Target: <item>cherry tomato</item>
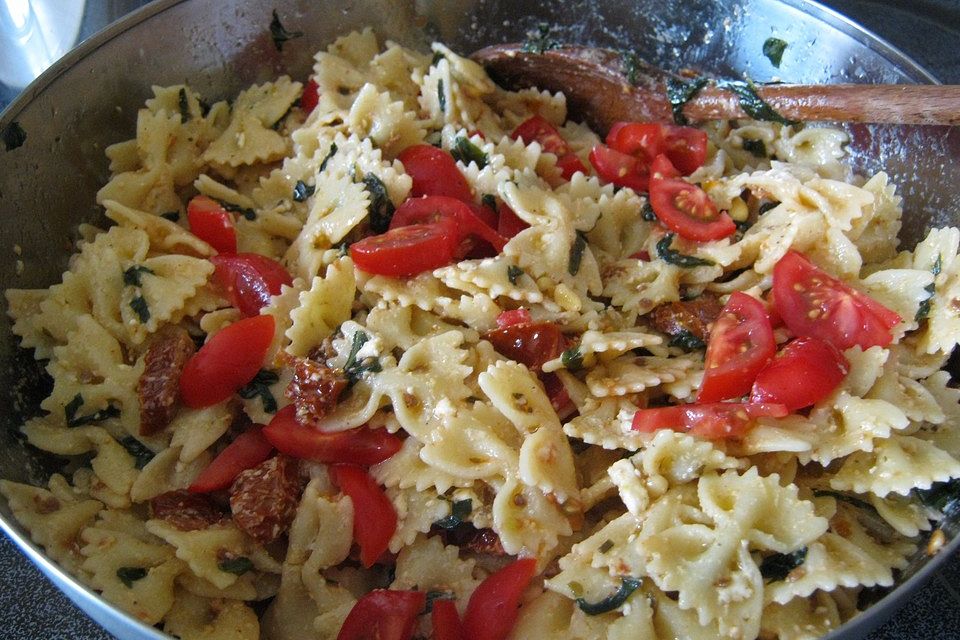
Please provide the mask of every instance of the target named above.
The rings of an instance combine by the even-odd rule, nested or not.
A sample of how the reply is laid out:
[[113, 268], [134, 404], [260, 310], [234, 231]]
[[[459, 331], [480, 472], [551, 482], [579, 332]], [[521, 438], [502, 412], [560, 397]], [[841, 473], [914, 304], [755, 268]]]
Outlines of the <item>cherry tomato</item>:
[[775, 306], [786, 325], [795, 335], [817, 337], [829, 342], [842, 351], [856, 345], [864, 349], [877, 345], [885, 347], [893, 340], [890, 329], [900, 322], [900, 316], [871, 298], [821, 270], [800, 253], [790, 250], [783, 256], [774, 268], [773, 287]]
[[642, 162], [649, 165], [655, 157], [663, 152], [664, 138], [664, 126], [656, 123], [621, 122], [613, 124], [606, 138], [606, 144], [613, 149], [622, 153], [635, 157]]
[[496, 212], [489, 207], [484, 205], [479, 205], [472, 202], [466, 202], [467, 205], [476, 216], [478, 218], [486, 225], [492, 229], [496, 229], [498, 225], [498, 216]]
[[468, 603], [463, 622], [466, 640], [504, 640], [509, 634], [517, 618], [520, 599], [536, 571], [536, 560], [532, 558], [522, 558], [515, 561], [487, 577], [474, 591]]
[[733, 292], [711, 329], [705, 360], [705, 372], [697, 399], [699, 403], [713, 402], [741, 396], [749, 392], [757, 375], [775, 354], [776, 346], [772, 328], [763, 303], [742, 292]]
[[702, 166], [706, 159], [708, 138], [706, 132], [693, 127], [670, 125], [664, 125], [664, 133], [663, 152], [683, 175], [689, 175]]
[[472, 201], [472, 195], [469, 185], [459, 170], [453, 157], [445, 151], [427, 144], [422, 144], [409, 147], [399, 154], [398, 159], [403, 163], [406, 173], [411, 176], [413, 183], [410, 197], [433, 196], [446, 196], [465, 201]]
[[561, 170], [561, 174], [564, 179], [569, 181], [577, 171], [587, 175], [588, 171], [579, 156], [572, 152], [558, 157], [557, 162], [557, 167]]
[[488, 243], [498, 252], [502, 251], [507, 240], [481, 219], [474, 210], [482, 208], [450, 197], [442, 196], [428, 196], [420, 198], [409, 198], [396, 210], [390, 224], [390, 229], [394, 229], [417, 224], [433, 224], [445, 219], [449, 220], [459, 235], [458, 242], [468, 236], [478, 238]]
[[630, 188], [640, 192], [647, 192], [649, 184], [649, 167], [631, 155], [623, 153], [604, 145], [595, 145], [590, 153], [589, 159], [600, 178], [609, 183]]
[[351, 498], [354, 510], [353, 531], [354, 539], [360, 547], [361, 564], [366, 568], [371, 567], [386, 550], [397, 526], [397, 514], [392, 503], [376, 482], [362, 467], [350, 464], [335, 464], [330, 467], [331, 476], [343, 493]]
[[358, 268], [369, 273], [395, 277], [413, 276], [449, 264], [453, 261], [459, 245], [459, 235], [453, 221], [442, 219], [432, 224], [417, 224], [388, 230], [386, 233], [365, 238], [350, 245], [350, 255]]
[[433, 606], [431, 614], [431, 619], [433, 630], [432, 640], [463, 640], [464, 636], [462, 624], [455, 604], [453, 600], [445, 599], [438, 599], [433, 601]]
[[401, 591], [377, 589], [362, 596], [355, 604], [344, 621], [336, 640], [410, 640], [415, 630], [418, 616], [425, 606], [426, 594], [420, 591]]
[[388, 459], [400, 449], [403, 443], [401, 437], [388, 433], [385, 429], [362, 427], [336, 432], [325, 432], [310, 426], [302, 425], [296, 420], [296, 407], [291, 404], [279, 410], [268, 425], [263, 430], [263, 436], [281, 452], [296, 458], [313, 460], [324, 463], [346, 463], [365, 466], [373, 465]]
[[568, 180], [578, 171], [586, 173], [586, 168], [557, 130], [551, 123], [538, 114], [521, 123], [511, 134], [511, 139], [522, 139], [525, 143], [538, 142], [545, 152], [551, 153], [557, 156], [557, 165], [561, 170], [563, 178]]
[[841, 352], [828, 342], [812, 337], [800, 337], [789, 342], [765, 368], [760, 371], [753, 385], [750, 402], [783, 404], [792, 412], [814, 404], [827, 396], [837, 388], [849, 371], [849, 363]]
[[525, 229], [529, 228], [528, 224], [516, 215], [512, 209], [503, 202], [499, 208], [499, 214], [497, 230], [500, 235], [508, 239], [512, 238]]
[[230, 255], [219, 255], [209, 258], [215, 267], [214, 278], [225, 291], [232, 305], [241, 311], [242, 316], [251, 317], [259, 314], [261, 308], [269, 304], [271, 297], [280, 294], [282, 285], [292, 286], [292, 277], [280, 263], [268, 257], [252, 253], [239, 253]]
[[317, 82], [312, 78], [310, 78], [304, 87], [300, 100], [300, 107], [305, 114], [308, 115], [315, 109], [319, 101], [319, 88]]
[[680, 173], [674, 166], [667, 156], [660, 154], [654, 160], [651, 164], [650, 172], [651, 180], [673, 179], [681, 177]]
[[205, 493], [229, 488], [237, 476], [243, 471], [254, 467], [268, 459], [273, 451], [273, 445], [265, 438], [259, 425], [255, 425], [238, 436], [205, 468], [188, 488], [191, 493]]
[[242, 319], [219, 331], [188, 360], [182, 372], [179, 382], [180, 393], [184, 403], [191, 408], [200, 408], [210, 406], [226, 400], [255, 377], [261, 366], [274, 337], [275, 321], [269, 314]]
[[531, 323], [532, 319], [529, 311], [523, 308], [517, 308], [519, 309], [505, 311], [501, 312], [496, 319], [497, 326], [501, 329], [512, 325], [520, 324]]
[[513, 360], [524, 364], [532, 370], [538, 371], [544, 363], [559, 356], [566, 347], [566, 341], [560, 329], [555, 325], [549, 322], [537, 323], [512, 324], [486, 333], [483, 337], [491, 342], [496, 350], [501, 354]]
[[191, 199], [187, 207], [187, 213], [190, 229], [193, 234], [210, 245], [219, 253], [236, 253], [237, 246], [236, 233], [233, 219], [230, 213], [216, 201], [206, 196], [200, 195]]
[[765, 417], [783, 417], [789, 414], [786, 406], [779, 404], [721, 403], [691, 404], [638, 410], [633, 419], [632, 430], [644, 432], [651, 432], [663, 429], [671, 429], [711, 439], [736, 438], [745, 434], [756, 418]]
[[681, 179], [650, 179], [650, 204], [661, 223], [684, 238], [696, 241], [718, 240], [733, 234], [737, 230], [734, 222], [726, 212], [719, 212], [715, 204], [702, 189]]

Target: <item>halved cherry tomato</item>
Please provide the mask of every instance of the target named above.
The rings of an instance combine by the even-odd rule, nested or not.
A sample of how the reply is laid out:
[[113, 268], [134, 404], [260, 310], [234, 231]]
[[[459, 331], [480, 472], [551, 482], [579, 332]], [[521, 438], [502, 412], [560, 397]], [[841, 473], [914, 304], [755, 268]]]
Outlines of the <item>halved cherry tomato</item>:
[[252, 253], [239, 253], [230, 255], [219, 255], [209, 258], [215, 267], [214, 277], [226, 293], [233, 306], [240, 310], [241, 314], [246, 317], [258, 315], [261, 308], [269, 304], [271, 297], [280, 294], [282, 285], [292, 286], [292, 277], [280, 263], [268, 257]]
[[268, 459], [273, 451], [273, 445], [265, 438], [259, 425], [254, 425], [238, 436], [224, 449], [217, 456], [199, 475], [189, 487], [189, 491], [195, 493], [205, 493], [229, 488], [240, 472], [254, 467]]
[[670, 125], [664, 125], [664, 132], [663, 153], [667, 156], [676, 168], [684, 175], [689, 175], [702, 166], [706, 159], [708, 138], [706, 132], [693, 127]]
[[528, 310], [523, 308], [517, 308], [519, 309], [505, 311], [501, 312], [496, 319], [497, 326], [501, 329], [512, 325], [528, 323], [532, 323], [532, 318]]
[[535, 141], [539, 143], [543, 150], [557, 156], [557, 165], [561, 170], [563, 178], [568, 180], [578, 171], [586, 173], [586, 167], [553, 125], [543, 117], [537, 114], [520, 124], [511, 134], [511, 139], [521, 139], [528, 144]]
[[535, 323], [514, 324], [493, 330], [484, 334], [484, 338], [491, 342], [496, 350], [501, 354], [513, 360], [524, 364], [534, 371], [538, 371], [544, 363], [559, 356], [566, 347], [566, 341], [560, 329], [555, 325], [549, 322]]
[[446, 196], [465, 201], [472, 201], [472, 194], [468, 183], [459, 170], [453, 157], [445, 151], [427, 144], [421, 144], [409, 147], [399, 154], [398, 158], [403, 164], [406, 172], [413, 179], [411, 197], [432, 196]]
[[192, 408], [200, 408], [210, 406], [226, 400], [255, 377], [261, 366], [274, 337], [275, 321], [271, 315], [262, 315], [239, 320], [216, 333], [186, 363], [180, 377], [179, 388], [184, 404]]
[[338, 634], [337, 640], [410, 640], [415, 630], [418, 616], [425, 606], [426, 594], [421, 591], [402, 591], [375, 589], [361, 597], [351, 609]]
[[359, 427], [337, 432], [325, 432], [310, 426], [300, 424], [296, 419], [296, 407], [291, 404], [279, 410], [267, 426], [263, 430], [263, 436], [282, 453], [301, 459], [307, 459], [325, 463], [345, 463], [366, 466], [377, 464], [391, 457], [402, 447], [403, 439], [380, 428]]
[[595, 145], [590, 153], [589, 159], [600, 178], [609, 183], [630, 188], [640, 192], [647, 192], [649, 184], [649, 166], [631, 155], [620, 152], [605, 145]]
[[397, 526], [397, 514], [392, 503], [376, 482], [362, 467], [350, 464], [335, 464], [330, 467], [331, 476], [343, 493], [351, 498], [354, 510], [353, 531], [354, 539], [360, 547], [361, 564], [366, 568], [371, 567], [386, 550]]
[[433, 224], [445, 219], [451, 220], [459, 235], [458, 241], [469, 236], [476, 237], [488, 243], [499, 253], [508, 240], [503, 237], [477, 215], [471, 205], [460, 200], [444, 196], [427, 196], [420, 198], [409, 198], [395, 211], [389, 228], [393, 229], [416, 224]]
[[654, 160], [651, 164], [650, 173], [651, 180], [674, 179], [682, 177], [680, 173], [674, 166], [667, 156], [660, 154]]
[[706, 352], [704, 377], [697, 398], [698, 403], [714, 402], [741, 396], [749, 392], [757, 375], [771, 359], [777, 350], [772, 328], [763, 303], [748, 295], [738, 291], [731, 295], [712, 327]]
[[522, 558], [515, 561], [487, 577], [474, 591], [469, 600], [463, 622], [466, 640], [504, 640], [509, 634], [516, 620], [521, 596], [526, 589], [536, 570], [536, 560], [532, 558]]
[[561, 175], [564, 179], [569, 181], [577, 172], [587, 174], [588, 172], [586, 167], [578, 155], [572, 152], [557, 157], [557, 166], [561, 171]]
[[319, 88], [317, 82], [312, 78], [310, 78], [304, 87], [300, 100], [300, 107], [305, 114], [308, 115], [315, 109], [319, 101]]
[[776, 308], [786, 325], [795, 335], [817, 337], [831, 343], [841, 351], [857, 345], [864, 349], [877, 345], [885, 347], [893, 340], [890, 329], [900, 322], [900, 316], [871, 298], [828, 274], [814, 265], [803, 254], [790, 250], [780, 259], [774, 269], [773, 290]]
[[496, 229], [498, 225], [498, 215], [494, 210], [487, 206], [478, 204], [471, 202], [466, 202], [467, 205], [476, 216], [486, 225], [492, 229]]
[[187, 207], [187, 213], [190, 229], [193, 234], [210, 245], [219, 253], [236, 253], [237, 246], [236, 233], [233, 219], [230, 213], [216, 201], [206, 196], [200, 195], [191, 199]]
[[365, 238], [350, 245], [349, 249], [351, 257], [358, 268], [369, 273], [395, 277], [408, 277], [449, 264], [454, 260], [459, 244], [459, 235], [454, 223], [448, 219], [442, 219], [432, 224], [418, 224], [390, 229], [386, 233]]
[[508, 239], [512, 238], [525, 229], [529, 228], [528, 224], [520, 218], [516, 214], [511, 208], [504, 203], [499, 206], [499, 214], [497, 230], [500, 235]]
[[663, 152], [664, 138], [664, 126], [656, 123], [621, 122], [613, 124], [606, 138], [606, 144], [617, 151], [633, 156], [648, 165], [653, 161], [655, 157]]
[[812, 337], [799, 337], [789, 342], [765, 368], [760, 371], [753, 385], [750, 402], [783, 404], [792, 412], [814, 404], [824, 398], [837, 388], [849, 371], [849, 363], [841, 352], [828, 342]]
[[431, 620], [433, 629], [432, 640], [463, 640], [464, 633], [461, 621], [454, 601], [447, 599], [438, 599], [433, 601], [433, 606], [431, 614]]
[[718, 211], [717, 207], [705, 192], [697, 186], [677, 178], [666, 178], [660, 179], [650, 178], [650, 203], [658, 219], [668, 228], [684, 238], [696, 241], [718, 240], [733, 234], [737, 230], [734, 222], [725, 211]]
[[672, 429], [676, 431], [685, 432], [711, 439], [736, 438], [745, 434], [757, 417], [784, 417], [790, 413], [785, 406], [781, 404], [720, 403], [689, 404], [638, 410], [633, 419], [632, 429], [641, 432], [651, 432], [663, 429]]

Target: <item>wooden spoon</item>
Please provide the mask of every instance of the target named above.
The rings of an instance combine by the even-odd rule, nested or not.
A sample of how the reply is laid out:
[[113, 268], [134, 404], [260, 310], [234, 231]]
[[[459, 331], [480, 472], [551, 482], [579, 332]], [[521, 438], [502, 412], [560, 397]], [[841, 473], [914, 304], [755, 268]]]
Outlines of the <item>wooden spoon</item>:
[[[569, 46], [539, 52], [524, 52], [519, 42], [487, 47], [472, 54], [471, 58], [486, 67], [496, 81], [508, 88], [536, 87], [565, 93], [571, 115], [584, 119], [599, 132], [606, 132], [613, 123], [620, 121], [672, 122], [674, 118], [666, 87], [668, 81], [682, 78], [633, 59], [628, 61], [620, 52], [603, 49]], [[876, 85], [860, 84], [804, 85], [754, 85], [755, 94], [786, 119], [798, 121], [823, 121], [941, 125], [960, 125], [960, 86], [940, 85]], [[735, 92], [708, 83], [680, 108], [683, 116], [693, 121], [749, 117]]]

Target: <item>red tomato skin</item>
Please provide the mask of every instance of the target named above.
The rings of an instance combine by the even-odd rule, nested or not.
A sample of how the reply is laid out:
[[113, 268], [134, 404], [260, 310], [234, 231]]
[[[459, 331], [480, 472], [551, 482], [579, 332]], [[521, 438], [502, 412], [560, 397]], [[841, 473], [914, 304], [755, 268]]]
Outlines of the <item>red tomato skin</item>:
[[446, 196], [465, 201], [472, 201], [472, 194], [468, 183], [459, 170], [453, 157], [445, 151], [427, 144], [410, 146], [399, 154], [398, 158], [404, 166], [406, 172], [413, 179], [411, 197], [432, 196]]
[[641, 163], [634, 157], [611, 148], [605, 145], [595, 145], [590, 153], [589, 159], [598, 176], [605, 181], [619, 186], [628, 187], [640, 192], [647, 192], [649, 185], [649, 168]]
[[573, 403], [564, 385], [558, 376], [554, 373], [541, 373], [539, 377], [542, 383], [553, 408], [559, 417], [564, 420], [570, 416], [576, 411], [576, 407]]
[[219, 255], [209, 258], [215, 267], [214, 278], [225, 291], [233, 306], [239, 310], [244, 317], [251, 317], [259, 314], [261, 308], [269, 304], [271, 297], [280, 294], [282, 285], [292, 286], [292, 277], [280, 263], [268, 257], [252, 253], [238, 253], [230, 255]]
[[750, 391], [757, 374], [764, 368], [776, 352], [776, 344], [772, 328], [763, 303], [742, 292], [733, 292], [712, 327], [705, 357], [705, 372], [697, 398], [697, 403], [708, 403], [742, 396]]
[[607, 145], [619, 152], [633, 156], [642, 162], [649, 165], [657, 155], [662, 153], [664, 143], [663, 126], [655, 123], [621, 122], [614, 125], [608, 134], [606, 140]]
[[425, 606], [426, 594], [420, 591], [400, 591], [377, 589], [362, 596], [355, 604], [344, 621], [336, 640], [410, 640], [415, 630], [418, 616]]
[[839, 386], [849, 371], [849, 363], [841, 352], [828, 342], [812, 337], [799, 337], [789, 342], [759, 374], [754, 382], [751, 394], [751, 403], [777, 403], [785, 405], [791, 412], [813, 405], [829, 395]]
[[682, 175], [689, 175], [702, 166], [706, 159], [708, 138], [706, 132], [696, 128], [676, 125], [664, 125], [664, 136], [663, 151]]
[[351, 498], [354, 510], [353, 531], [354, 539], [360, 547], [360, 556], [362, 565], [369, 569], [387, 549], [397, 525], [397, 514], [392, 503], [376, 482], [362, 467], [349, 464], [337, 464], [330, 467], [331, 476], [343, 493]]
[[511, 138], [515, 140], [522, 139], [524, 143], [529, 144], [535, 141], [539, 143], [543, 150], [559, 157], [570, 153], [570, 148], [554, 125], [538, 114], [520, 124], [511, 134]]
[[252, 380], [260, 369], [274, 337], [275, 323], [273, 316], [264, 315], [241, 319], [216, 333], [187, 362], [181, 374], [179, 385], [181, 398], [188, 407], [199, 408], [210, 406], [226, 400], [242, 387]]
[[465, 640], [505, 640], [512, 629], [517, 617], [520, 600], [536, 570], [536, 560], [531, 557], [517, 560], [489, 576], [475, 589], [468, 603], [463, 622]]
[[420, 198], [409, 198], [396, 209], [389, 228], [393, 229], [416, 224], [434, 224], [445, 218], [452, 222], [458, 236], [458, 244], [466, 237], [476, 237], [488, 243], [499, 253], [508, 240], [500, 235], [474, 211], [486, 208], [445, 196], [427, 196]]
[[508, 239], [512, 238], [525, 229], [529, 228], [528, 224], [520, 218], [516, 214], [510, 207], [505, 204], [501, 204], [499, 208], [499, 216], [497, 226], [497, 230], [500, 235]]
[[496, 319], [497, 326], [501, 329], [512, 325], [530, 323], [532, 322], [532, 318], [528, 310], [519, 307], [518, 309], [505, 311], [501, 312]]
[[438, 599], [433, 601], [433, 608], [431, 614], [431, 619], [433, 630], [432, 640], [463, 640], [464, 636], [463, 627], [454, 601], [447, 599]]
[[662, 429], [671, 429], [711, 439], [739, 438], [748, 431], [754, 419], [761, 417], [784, 417], [790, 413], [785, 406], [778, 404], [764, 404], [718, 402], [720, 403], [689, 404], [637, 410], [632, 422], [632, 430], [643, 432], [652, 432]]
[[566, 341], [560, 329], [554, 324], [548, 322], [515, 324], [496, 329], [484, 334], [484, 338], [491, 342], [496, 350], [501, 354], [515, 361], [522, 363], [534, 371], [539, 371], [544, 363], [559, 356], [566, 347]]
[[317, 82], [312, 78], [310, 78], [304, 87], [300, 101], [300, 107], [305, 114], [308, 115], [315, 109], [319, 101], [319, 88]]
[[237, 246], [236, 233], [233, 219], [230, 213], [214, 200], [206, 196], [200, 195], [191, 199], [187, 207], [187, 215], [191, 233], [207, 243], [219, 253], [231, 254], [236, 252]]
[[301, 425], [296, 419], [296, 407], [291, 404], [279, 410], [263, 431], [263, 437], [284, 454], [301, 459], [307, 459], [324, 463], [345, 463], [363, 466], [378, 464], [394, 455], [402, 447], [403, 439], [380, 428], [374, 429], [362, 426], [357, 428], [336, 432], [324, 432], [307, 425]]
[[578, 156], [574, 153], [569, 153], [558, 157], [557, 162], [557, 167], [561, 170], [561, 174], [564, 179], [568, 181], [578, 172], [582, 173], [586, 175], [588, 172], [586, 167]]
[[238, 436], [205, 468], [188, 488], [191, 493], [206, 493], [229, 488], [237, 476], [243, 471], [254, 467], [269, 458], [273, 450], [273, 445], [265, 438], [259, 425], [255, 425]]
[[679, 178], [681, 174], [674, 166], [667, 156], [661, 154], [656, 157], [652, 163], [650, 171], [651, 180], [674, 179]]
[[350, 245], [349, 249], [351, 257], [358, 268], [369, 273], [393, 277], [408, 277], [450, 264], [454, 259], [459, 246], [458, 232], [453, 222], [447, 219], [442, 219], [432, 224], [417, 224], [388, 230], [386, 233], [365, 238]]
[[777, 312], [794, 335], [817, 337], [829, 342], [842, 351], [856, 345], [864, 349], [874, 346], [886, 347], [894, 339], [890, 331], [900, 320], [900, 316], [865, 294], [836, 279], [814, 265], [801, 253], [791, 249], [775, 264], [772, 291]]
[[[658, 219], [662, 224], [682, 237], [691, 240], [700, 242], [721, 239], [731, 235], [737, 230], [734, 222], [726, 212], [718, 212], [716, 206], [705, 192], [695, 185], [679, 179], [650, 179], [650, 203]], [[685, 208], [678, 207], [678, 201], [686, 204]]]

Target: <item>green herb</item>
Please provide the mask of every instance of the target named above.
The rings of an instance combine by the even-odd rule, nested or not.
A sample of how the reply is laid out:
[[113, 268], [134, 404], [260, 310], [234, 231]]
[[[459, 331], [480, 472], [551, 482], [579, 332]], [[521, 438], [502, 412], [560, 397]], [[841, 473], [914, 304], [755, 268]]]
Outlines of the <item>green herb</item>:
[[457, 160], [463, 162], [466, 166], [471, 162], [475, 163], [478, 169], [482, 169], [488, 165], [488, 155], [464, 136], [458, 136], [455, 140], [453, 149], [451, 151], [451, 155]]
[[265, 369], [261, 369], [249, 383], [239, 389], [238, 394], [245, 399], [251, 399], [256, 397], [260, 397], [264, 411], [268, 413], [275, 413], [278, 407], [275, 399], [270, 389], [270, 385], [275, 384], [279, 379], [278, 373]]
[[631, 594], [642, 584], [642, 580], [637, 578], [627, 577], [622, 579], [621, 585], [617, 592], [610, 596], [596, 603], [590, 603], [580, 597], [576, 598], [576, 603], [582, 611], [588, 615], [598, 615], [612, 611], [623, 605]]
[[205, 118], [209, 113], [211, 108], [209, 104], [204, 100], [202, 98], [198, 98], [198, 103], [200, 108], [201, 114]]
[[11, 151], [22, 146], [25, 142], [27, 135], [22, 126], [16, 121], [12, 121], [3, 129], [2, 136], [6, 151]]
[[446, 113], [446, 97], [444, 89], [444, 84], [443, 79], [439, 79], [437, 85], [438, 102], [441, 113]]
[[438, 51], [433, 54], [429, 67], [430, 66], [432, 67], [437, 65], [441, 60], [446, 60], [445, 56], [442, 52]]
[[150, 269], [141, 265], [135, 265], [123, 271], [123, 281], [125, 285], [138, 287], [142, 286], [141, 275], [145, 273], [153, 275], [155, 273]]
[[250, 208], [245, 208], [233, 203], [221, 200], [216, 201], [226, 210], [230, 212], [237, 213], [241, 215], [248, 220], [256, 220], [256, 211]]
[[698, 78], [690, 81], [686, 81], [678, 78], [668, 78], [666, 85], [666, 91], [668, 100], [671, 106], [673, 117], [676, 124], [683, 125], [688, 124], [688, 120], [683, 113], [684, 108], [688, 102], [694, 98], [709, 82], [707, 78]]
[[432, 612], [434, 600], [454, 600], [456, 597], [453, 592], [447, 591], [432, 590], [427, 592], [425, 598], [425, 607], [422, 613], [428, 613]]
[[583, 355], [578, 344], [578, 346], [564, 350], [561, 355], [561, 361], [565, 368], [569, 370], [574, 371], [581, 369], [583, 365]]
[[785, 48], [787, 47], [788, 43], [781, 39], [770, 37], [763, 44], [762, 50], [764, 57], [765, 55], [774, 67], [779, 68]]
[[742, 147], [744, 150], [749, 152], [756, 157], [761, 158], [767, 158], [768, 156], [766, 146], [763, 140], [759, 139], [750, 139], [748, 138], [743, 140]]
[[738, 97], [740, 106], [747, 115], [756, 120], [770, 121], [788, 125], [797, 123], [796, 121], [790, 120], [781, 115], [759, 96], [756, 86], [751, 81], [729, 80], [721, 80], [716, 83], [718, 88], [731, 91]]
[[295, 106], [299, 106], [299, 97], [298, 100], [291, 104], [287, 109], [287, 110], [269, 127], [275, 131], [279, 130], [284, 121], [288, 116], [291, 112]]
[[643, 220], [648, 221], [656, 221], [657, 218], [652, 206], [649, 202], [645, 202], [642, 208], [641, 212], [641, 216]]
[[702, 339], [685, 329], [681, 329], [678, 333], [673, 334], [669, 342], [669, 346], [676, 347], [689, 351], [704, 349], [707, 345]]
[[272, 19], [269, 27], [271, 36], [277, 51], [281, 51], [285, 42], [303, 36], [303, 32], [296, 31], [291, 33], [284, 27], [280, 21], [277, 11], [274, 9], [272, 13]]
[[583, 255], [587, 245], [587, 241], [586, 237], [581, 231], [577, 231], [575, 239], [570, 251], [568, 263], [568, 271], [573, 277], [577, 274], [580, 268]]
[[293, 199], [297, 202], [303, 202], [315, 193], [315, 186], [308, 185], [301, 180], [298, 180], [295, 185], [293, 192]]
[[85, 416], [78, 416], [77, 413], [84, 403], [82, 395], [78, 393], [74, 397], [64, 408], [66, 422], [68, 427], [72, 428], [102, 421], [120, 415], [120, 409], [113, 405], [109, 405], [104, 409]]
[[129, 306], [137, 315], [141, 323], [147, 323], [151, 316], [148, 304], [144, 297], [141, 295], [135, 297], [130, 300]]
[[148, 572], [147, 569], [139, 567], [120, 567], [116, 572], [117, 578], [128, 588], [132, 588], [134, 582], [146, 577]]
[[521, 51], [528, 53], [543, 54], [545, 51], [560, 48], [561, 44], [551, 36], [548, 23], [540, 23], [537, 27], [537, 31], [528, 32], [528, 37], [521, 47]]
[[666, 234], [656, 245], [657, 255], [667, 263], [686, 268], [692, 268], [702, 266], [709, 266], [715, 264], [710, 260], [684, 254], [670, 248], [675, 234]]
[[435, 522], [434, 525], [443, 529], [452, 529], [462, 524], [472, 511], [472, 501], [470, 498], [453, 502], [451, 506], [451, 514]]
[[776, 582], [784, 580], [789, 574], [792, 571], [804, 563], [807, 553], [807, 546], [788, 554], [775, 553], [764, 558], [760, 566], [760, 572], [763, 578], [769, 582]]
[[80, 393], [77, 393], [64, 408], [65, 418], [68, 426], [75, 426], [70, 423], [73, 423], [75, 419], [77, 411], [81, 408], [84, 403], [84, 399]]
[[178, 103], [182, 122], [184, 123], [191, 119], [191, 115], [187, 93], [185, 88], [180, 88], [178, 96]]
[[498, 209], [496, 197], [492, 194], [482, 194], [481, 201], [482, 205], [487, 207], [496, 213], [498, 212]]
[[611, 550], [614, 546], [614, 541], [607, 539], [598, 549], [599, 553], [606, 553]]
[[388, 229], [394, 213], [395, 208], [381, 179], [373, 173], [368, 173], [363, 177], [363, 182], [370, 196], [369, 215], [371, 229], [376, 233], [385, 233]]
[[218, 567], [221, 571], [238, 575], [242, 575], [253, 569], [253, 563], [249, 558], [242, 556], [238, 557], [225, 559], [218, 562]]
[[922, 504], [941, 513], [946, 514], [955, 510], [960, 506], [960, 478], [956, 478], [945, 482], [940, 482], [934, 483], [929, 489], [914, 489], [913, 492]]
[[348, 255], [349, 251], [350, 242], [345, 240], [340, 243], [334, 247], [338, 252], [340, 257], [344, 257], [344, 256]]
[[915, 321], [919, 322], [928, 316], [935, 296], [935, 279], [940, 273], [942, 269], [942, 257], [939, 253], [931, 270], [934, 277], [934, 281], [925, 287], [925, 291], [930, 295], [921, 302], [915, 315]]
[[641, 60], [635, 52], [628, 50], [620, 50], [622, 70], [629, 84], [636, 86], [639, 79], [639, 72], [641, 71], [643, 64]]
[[143, 469], [153, 458], [155, 454], [138, 440], [132, 436], [128, 436], [120, 440], [120, 444], [134, 457], [136, 469]]
[[168, 220], [172, 222], [177, 222], [180, 216], [179, 212], [175, 211], [171, 211], [160, 214], [161, 217]]
[[378, 372], [382, 370], [382, 366], [376, 358], [370, 357], [360, 360], [357, 359], [357, 355], [365, 343], [369, 340], [369, 336], [365, 333], [357, 330], [354, 334], [350, 352], [343, 368], [350, 384], [354, 384], [361, 378], [363, 373], [368, 372]]
[[815, 497], [832, 497], [838, 501], [845, 502], [860, 509], [876, 513], [875, 509], [872, 505], [857, 498], [846, 494], [828, 490], [815, 490], [813, 493]]
[[336, 143], [332, 143], [329, 150], [327, 154], [324, 158], [320, 165], [319, 170], [321, 172], [325, 170], [327, 166], [329, 161], [334, 157], [338, 150]]
[[519, 277], [525, 273], [522, 268], [515, 265], [508, 265], [507, 270], [507, 277], [511, 284], [516, 285]]
[[779, 201], [769, 201], [761, 204], [758, 210], [758, 215], [762, 215], [767, 212], [775, 208], [781, 204]]

